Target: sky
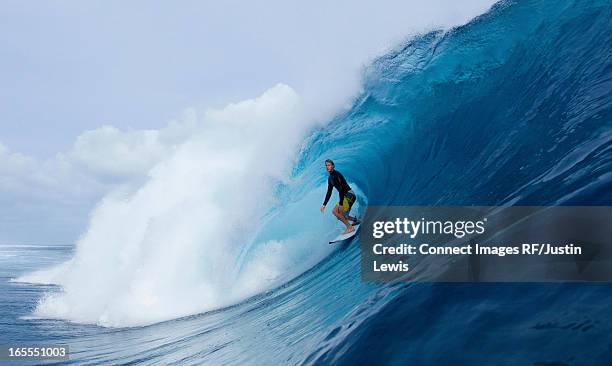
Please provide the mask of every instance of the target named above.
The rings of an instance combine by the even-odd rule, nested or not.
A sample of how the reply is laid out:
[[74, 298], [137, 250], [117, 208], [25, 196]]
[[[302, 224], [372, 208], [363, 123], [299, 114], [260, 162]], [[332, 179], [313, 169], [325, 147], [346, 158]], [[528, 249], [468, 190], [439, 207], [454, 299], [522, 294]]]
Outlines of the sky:
[[293, 2], [289, 1], [238, 2], [187, 1], [175, 2], [149, 1], [29, 1], [7, 0], [0, 9], [0, 242], [32, 243], [41, 241], [63, 243], [73, 242], [86, 226], [90, 210], [107, 192], [123, 182], [145, 179], [148, 171], [165, 156], [169, 148], [189, 136], [199, 111], [224, 108], [229, 103], [254, 98], [280, 83], [288, 86], [300, 96], [315, 118], [324, 119], [345, 104], [359, 89], [361, 71], [372, 59], [416, 33], [462, 24], [491, 7], [493, 0], [332, 1]]

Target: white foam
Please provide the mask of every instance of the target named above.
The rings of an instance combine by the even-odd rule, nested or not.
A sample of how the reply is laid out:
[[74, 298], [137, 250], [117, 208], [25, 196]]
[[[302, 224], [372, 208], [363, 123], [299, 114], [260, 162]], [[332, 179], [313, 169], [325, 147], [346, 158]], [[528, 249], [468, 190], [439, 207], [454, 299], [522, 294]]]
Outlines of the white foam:
[[89, 228], [77, 244], [74, 258], [61, 266], [22, 277], [20, 281], [55, 283], [63, 286], [64, 292], [49, 295], [41, 300], [35, 312], [36, 316], [67, 319], [110, 326], [123, 326], [145, 324], [199, 312], [230, 304], [279, 281], [282, 272], [288, 269], [278, 257], [289, 258], [281, 242], [265, 244], [255, 255], [262, 262], [248, 264], [248, 281], [241, 287], [236, 277], [235, 265], [241, 246], [250, 240], [260, 219], [272, 205], [274, 183], [286, 176], [299, 142], [313, 121], [305, 118], [298, 95], [288, 86], [279, 84], [255, 99], [229, 105], [222, 110], [206, 112], [199, 129], [191, 138], [179, 145], [150, 172], [149, 179], [143, 186], [130, 190], [116, 191], [106, 197], [93, 212]]

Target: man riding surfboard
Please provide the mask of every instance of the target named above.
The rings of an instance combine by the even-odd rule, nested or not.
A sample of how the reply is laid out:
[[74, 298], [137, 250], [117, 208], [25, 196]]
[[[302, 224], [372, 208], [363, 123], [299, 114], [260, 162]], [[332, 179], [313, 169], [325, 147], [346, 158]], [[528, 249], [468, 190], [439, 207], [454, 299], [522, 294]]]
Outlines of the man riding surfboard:
[[[355, 217], [349, 216], [350, 209], [356, 200], [356, 196], [344, 177], [339, 171], [335, 170], [335, 165], [333, 161], [328, 158], [324, 163], [329, 174], [327, 191], [324, 202], [320, 209], [321, 213], [323, 213], [330, 198], [334, 187], [339, 191], [339, 201], [332, 210], [333, 215], [346, 226], [346, 230], [344, 234], [354, 231], [353, 225], [359, 224], [359, 220]], [[353, 221], [352, 225], [348, 222]]]

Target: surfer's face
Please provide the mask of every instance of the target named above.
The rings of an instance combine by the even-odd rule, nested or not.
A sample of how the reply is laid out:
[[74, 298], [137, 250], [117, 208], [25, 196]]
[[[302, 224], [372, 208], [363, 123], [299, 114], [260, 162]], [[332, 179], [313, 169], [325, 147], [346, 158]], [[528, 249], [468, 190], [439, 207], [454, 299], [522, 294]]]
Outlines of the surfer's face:
[[328, 172], [331, 172], [334, 168], [333, 164], [329, 163], [330, 162], [326, 162], [325, 165]]

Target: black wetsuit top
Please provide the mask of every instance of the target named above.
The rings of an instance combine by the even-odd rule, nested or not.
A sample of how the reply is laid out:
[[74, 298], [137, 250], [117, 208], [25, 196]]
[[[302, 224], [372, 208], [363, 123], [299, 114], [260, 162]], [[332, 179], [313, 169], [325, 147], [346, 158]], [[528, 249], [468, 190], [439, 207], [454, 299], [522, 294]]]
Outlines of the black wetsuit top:
[[325, 199], [323, 205], [327, 205], [332, 193], [333, 187], [337, 189], [339, 193], [339, 203], [342, 204], [345, 195], [351, 188], [346, 181], [344, 177], [341, 173], [336, 170], [332, 170], [329, 174], [328, 181], [328, 187]]

